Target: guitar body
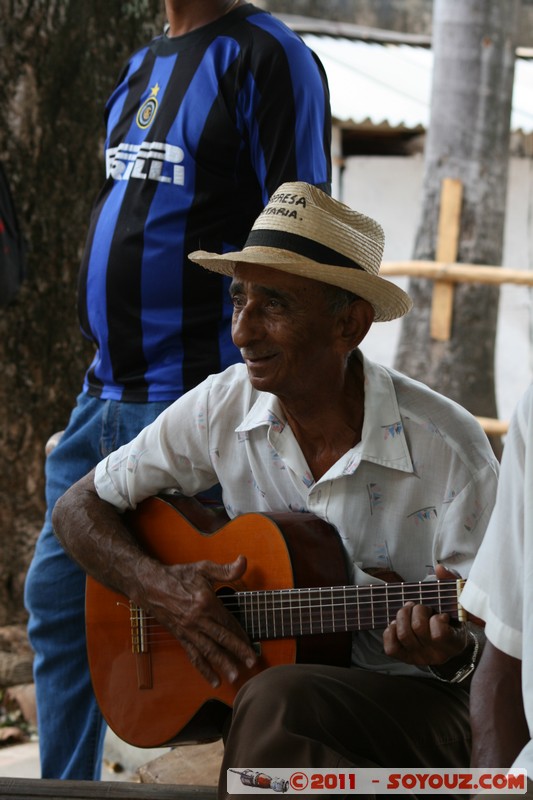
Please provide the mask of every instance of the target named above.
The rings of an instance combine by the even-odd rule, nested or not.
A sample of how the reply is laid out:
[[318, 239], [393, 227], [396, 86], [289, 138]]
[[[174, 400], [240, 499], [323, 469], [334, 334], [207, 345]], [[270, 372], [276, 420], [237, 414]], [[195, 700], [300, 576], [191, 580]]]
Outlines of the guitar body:
[[[243, 673], [237, 685], [223, 683], [215, 690], [190, 663], [182, 646], [161, 625], [143, 620], [142, 615], [124, 596], [108, 589], [89, 577], [86, 592], [86, 626], [89, 663], [95, 695], [107, 723], [120, 738], [136, 747], [156, 747], [188, 741], [204, 741], [219, 738], [224, 720], [240, 686], [256, 673], [271, 666], [299, 662], [350, 665], [351, 633], [347, 632], [274, 639], [256, 643], [260, 656], [258, 668]], [[128, 525], [146, 551], [165, 564], [194, 562], [205, 559], [220, 563], [232, 561], [240, 554], [247, 556], [247, 571], [238, 586], [214, 587], [221, 593], [347, 584], [348, 580], [342, 543], [333, 528], [313, 515], [304, 513], [246, 514], [229, 521], [226, 515], [217, 515], [190, 499], [166, 500], [151, 497], [128, 515]]]

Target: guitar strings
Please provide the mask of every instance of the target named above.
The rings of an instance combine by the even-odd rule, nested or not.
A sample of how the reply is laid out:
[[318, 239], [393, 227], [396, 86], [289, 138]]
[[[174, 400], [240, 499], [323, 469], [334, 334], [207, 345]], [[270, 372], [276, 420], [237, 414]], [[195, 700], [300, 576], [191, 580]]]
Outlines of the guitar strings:
[[[412, 584], [370, 584], [365, 586], [319, 587], [308, 589], [289, 589], [239, 592], [221, 597], [223, 604], [230, 613], [238, 614], [248, 634], [263, 640], [321, 633], [342, 632], [385, 628], [403, 605], [411, 600], [421, 602], [420, 587], [424, 587], [424, 603], [437, 603], [439, 613], [458, 614], [457, 586], [455, 581], [444, 582]], [[147, 644], [154, 642], [177, 641], [155, 618], [132, 606], [131, 615], [132, 635], [135, 640], [146, 637]], [[372, 595], [376, 593], [384, 596], [378, 604], [372, 597], [361, 600], [358, 595]]]
[[[423, 599], [416, 589], [412, 590], [390, 590], [386, 593], [382, 592], [383, 598], [377, 601], [374, 597], [360, 599], [356, 597], [352, 599], [351, 594], [364, 594], [360, 587], [346, 586], [344, 587], [314, 587], [310, 589], [295, 589], [263, 590], [240, 592], [219, 597], [227, 609], [244, 610], [249, 604], [254, 603], [260, 608], [300, 607], [302, 599], [307, 596], [311, 602], [315, 601], [324, 605], [336, 606], [341, 607], [345, 605], [375, 606], [384, 605], [399, 601], [404, 602], [415, 601], [427, 603], [427, 601], [439, 604], [443, 601], [453, 600], [457, 605], [459, 601], [456, 589], [444, 590], [440, 589], [434, 593], [424, 592]], [[371, 596], [377, 587], [373, 586], [363, 587], [363, 591], [369, 588]], [[338, 602], [328, 598], [346, 598]]]
[[[259, 618], [243, 626], [252, 640], [266, 641], [274, 639], [293, 638], [298, 636], [328, 633], [344, 633], [373, 630], [384, 630], [394, 617], [383, 615], [375, 615], [374, 620], [362, 621], [352, 627], [349, 620], [347, 627], [343, 620], [327, 618], [317, 616], [309, 618], [301, 624], [294, 624], [294, 620], [287, 618], [275, 621]], [[159, 623], [154, 623], [146, 628], [143, 637], [148, 645], [161, 642], [178, 643], [178, 640]]]
[[[302, 590], [296, 595], [284, 595], [286, 591], [294, 592], [294, 590], [271, 590], [264, 592], [247, 592], [223, 597], [223, 606], [232, 614], [263, 614], [283, 612], [295, 612], [312, 610], [343, 609], [360, 609], [363, 613], [372, 608], [376, 609], [376, 614], [385, 607], [388, 611], [393, 604], [396, 611], [406, 602], [420, 600], [414, 593], [411, 597], [404, 593], [398, 593], [396, 597], [390, 595], [385, 599], [377, 603], [372, 598], [362, 601], [356, 598], [336, 602], [329, 599], [334, 593], [327, 591], [315, 589], [311, 590]], [[440, 594], [428, 595], [423, 599], [430, 604], [433, 600], [443, 610], [447, 612], [458, 610], [458, 601], [456, 593]], [[155, 618], [139, 610], [140, 615], [147, 621]], [[307, 597], [307, 602], [301, 601]]]

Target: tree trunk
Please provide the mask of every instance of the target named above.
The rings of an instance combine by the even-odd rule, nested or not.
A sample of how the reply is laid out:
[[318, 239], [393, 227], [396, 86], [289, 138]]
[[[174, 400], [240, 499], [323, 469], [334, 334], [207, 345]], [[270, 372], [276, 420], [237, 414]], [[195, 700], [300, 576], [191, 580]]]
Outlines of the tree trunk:
[[10, 181], [21, 226], [29, 245], [29, 275], [14, 303], [0, 312], [0, 626], [24, 620], [22, 594], [24, 577], [44, 512], [43, 481], [44, 446], [49, 435], [65, 426], [91, 352], [79, 333], [76, 309], [76, 285], [79, 260], [87, 228], [90, 208], [103, 178], [102, 145], [104, 103], [129, 53], [163, 26], [163, 0], [139, 0], [132, 2], [109, 0], [0, 0], [0, 157]]
[[[442, 182], [444, 178], [460, 179], [464, 187], [457, 262], [500, 265], [502, 258], [515, 49], [520, 5], [519, 0], [435, 0], [433, 27], [434, 65], [430, 123], [426, 144], [422, 215], [415, 244], [414, 259], [435, 259]], [[415, 308], [403, 321], [395, 366], [455, 400], [479, 416], [497, 417], [494, 377], [494, 361], [499, 292], [498, 288], [455, 284], [451, 335], [448, 341], [437, 341], [429, 336], [433, 286], [432, 281], [412, 280], [409, 289]], [[500, 454], [500, 443], [494, 440], [493, 447]]]

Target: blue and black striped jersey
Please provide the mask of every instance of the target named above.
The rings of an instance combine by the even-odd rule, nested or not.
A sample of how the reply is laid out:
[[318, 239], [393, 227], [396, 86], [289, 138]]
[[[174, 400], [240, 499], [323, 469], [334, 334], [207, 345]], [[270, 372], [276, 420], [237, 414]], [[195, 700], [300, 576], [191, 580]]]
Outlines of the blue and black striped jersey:
[[186, 255], [199, 248], [221, 253], [242, 247], [252, 224], [274, 190], [285, 181], [304, 180], [329, 190], [331, 175], [330, 149], [331, 125], [327, 82], [322, 66], [300, 38], [275, 18], [248, 3], [212, 23], [177, 38], [159, 37], [134, 54], [125, 68], [106, 106], [106, 180], [94, 206], [79, 278], [79, 310], [82, 332], [96, 344], [96, 354], [86, 376], [84, 389], [97, 397], [139, 402], [174, 399], [206, 377], [240, 359], [230, 335], [231, 310], [226, 280], [189, 262]]

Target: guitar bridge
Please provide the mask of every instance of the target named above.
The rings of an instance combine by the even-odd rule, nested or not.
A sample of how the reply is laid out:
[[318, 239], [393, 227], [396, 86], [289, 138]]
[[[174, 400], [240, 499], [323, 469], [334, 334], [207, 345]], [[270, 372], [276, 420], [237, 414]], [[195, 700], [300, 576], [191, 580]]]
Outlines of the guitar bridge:
[[132, 653], [135, 657], [136, 662], [138, 689], [151, 689], [153, 686], [152, 667], [152, 663], [146, 628], [146, 614], [144, 610], [134, 604], [130, 600], [130, 613], [131, 633]]

